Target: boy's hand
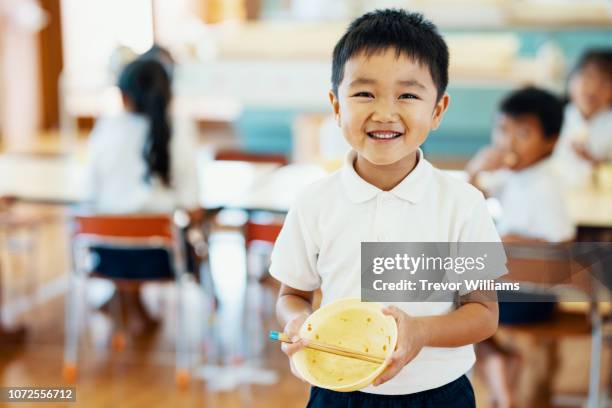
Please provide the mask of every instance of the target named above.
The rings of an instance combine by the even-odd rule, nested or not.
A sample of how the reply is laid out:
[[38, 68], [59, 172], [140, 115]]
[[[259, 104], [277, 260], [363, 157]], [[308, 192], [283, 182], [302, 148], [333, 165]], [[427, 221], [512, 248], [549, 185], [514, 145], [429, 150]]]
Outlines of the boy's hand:
[[466, 170], [470, 176], [474, 176], [479, 173], [485, 171], [491, 171], [500, 169], [508, 165], [506, 164], [508, 154], [499, 148], [488, 146], [481, 149], [469, 162], [466, 167]]
[[283, 330], [286, 335], [291, 339], [293, 343], [282, 343], [281, 348], [284, 353], [289, 357], [291, 372], [298, 378], [303, 381], [304, 381], [295, 368], [290, 357], [295, 353], [307, 345], [307, 340], [299, 338], [299, 330], [309, 315], [305, 313], [299, 315], [288, 322]]
[[410, 316], [393, 305], [383, 309], [383, 314], [392, 316], [396, 320], [398, 328], [398, 337], [396, 349], [387, 360], [388, 364], [386, 368], [378, 377], [374, 382], [374, 386], [380, 385], [396, 376], [403, 367], [415, 358], [422, 348], [426, 345], [427, 337], [427, 332], [423, 323], [418, 319]]

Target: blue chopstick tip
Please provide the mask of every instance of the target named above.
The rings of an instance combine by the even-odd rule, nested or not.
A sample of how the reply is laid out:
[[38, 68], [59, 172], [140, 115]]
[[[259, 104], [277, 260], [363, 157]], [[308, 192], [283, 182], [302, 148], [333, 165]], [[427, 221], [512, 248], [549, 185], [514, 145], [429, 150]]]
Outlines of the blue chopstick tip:
[[269, 339], [274, 341], [278, 341], [280, 337], [279, 332], [275, 331], [270, 331], [269, 335]]

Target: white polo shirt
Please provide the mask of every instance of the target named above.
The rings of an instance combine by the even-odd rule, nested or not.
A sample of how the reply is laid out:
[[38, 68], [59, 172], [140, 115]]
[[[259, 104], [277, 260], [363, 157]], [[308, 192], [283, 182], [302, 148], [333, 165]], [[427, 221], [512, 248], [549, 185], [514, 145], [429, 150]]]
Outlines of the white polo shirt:
[[90, 137], [89, 146], [88, 193], [97, 212], [107, 213], [170, 212], [177, 208], [193, 209], [199, 207], [199, 186], [197, 166], [197, 142], [194, 132], [186, 126], [184, 122], [176, 120], [169, 146], [171, 186], [165, 186], [158, 177], [152, 177], [150, 183], [145, 180], [147, 165], [143, 157], [143, 149], [148, 140], [149, 122], [143, 115], [126, 112], [117, 115], [100, 119], [96, 124]]
[[[482, 194], [472, 186], [433, 167], [420, 151], [416, 168], [390, 192], [383, 191], [363, 180], [354, 170], [355, 152], [350, 152], [343, 168], [306, 188], [290, 209], [273, 251], [270, 271], [271, 275], [283, 283], [296, 289], [310, 291], [321, 287], [323, 304], [345, 297], [361, 297], [360, 252], [361, 242], [381, 241], [398, 242], [499, 242], [499, 237], [488, 211]], [[378, 387], [369, 386], [361, 391], [372, 393], [393, 395], [413, 393], [442, 386], [458, 378], [469, 370], [475, 361], [473, 345], [454, 348], [439, 348], [427, 347], [393, 379]], [[403, 302], [392, 303], [412, 316], [440, 315], [452, 311], [455, 306], [452, 302]]]
[[554, 161], [549, 157], [523, 170], [516, 172], [504, 172], [505, 179], [499, 192], [495, 194], [499, 199], [503, 211], [498, 223], [498, 230], [501, 235], [516, 234], [526, 237], [540, 239], [551, 242], [560, 242], [572, 239], [575, 234], [576, 227], [570, 216]]

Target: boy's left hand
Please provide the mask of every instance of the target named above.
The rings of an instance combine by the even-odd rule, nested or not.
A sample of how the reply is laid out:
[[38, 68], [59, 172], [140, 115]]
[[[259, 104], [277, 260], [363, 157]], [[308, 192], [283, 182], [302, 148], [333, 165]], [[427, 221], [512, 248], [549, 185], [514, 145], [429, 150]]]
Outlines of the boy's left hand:
[[393, 353], [387, 360], [388, 365], [384, 371], [378, 376], [373, 385], [377, 386], [395, 377], [403, 367], [415, 358], [422, 348], [426, 345], [427, 331], [425, 326], [422, 321], [417, 318], [407, 315], [406, 313], [394, 306], [390, 306], [383, 309], [383, 314], [392, 316], [396, 320], [398, 329], [398, 338], [396, 347]]

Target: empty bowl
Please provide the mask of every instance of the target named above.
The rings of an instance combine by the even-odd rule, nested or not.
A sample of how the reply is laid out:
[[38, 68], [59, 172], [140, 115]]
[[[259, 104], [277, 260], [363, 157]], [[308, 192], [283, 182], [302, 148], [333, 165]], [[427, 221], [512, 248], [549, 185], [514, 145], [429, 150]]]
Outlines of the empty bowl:
[[[369, 354], [383, 359], [389, 356], [395, 348], [397, 340], [397, 326], [393, 317], [384, 315], [381, 304], [373, 302], [362, 302], [357, 298], [348, 298], [332, 302], [319, 309], [307, 318], [300, 330], [300, 337]], [[311, 349], [304, 348], [294, 354], [292, 358], [295, 368], [302, 377], [312, 385], [336, 391], [345, 392], [358, 390], [370, 385], [385, 368], [387, 363], [374, 363]]]

